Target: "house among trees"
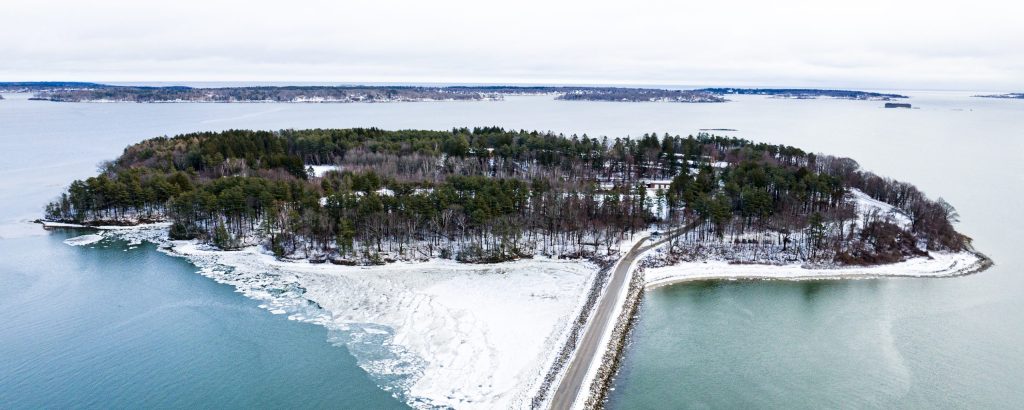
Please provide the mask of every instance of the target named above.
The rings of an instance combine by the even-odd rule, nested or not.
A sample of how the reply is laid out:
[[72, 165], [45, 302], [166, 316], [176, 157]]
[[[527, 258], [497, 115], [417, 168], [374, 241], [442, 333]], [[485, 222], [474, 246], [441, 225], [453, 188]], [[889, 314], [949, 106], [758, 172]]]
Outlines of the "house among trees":
[[647, 180], [643, 180], [642, 182], [648, 190], [654, 191], [659, 190], [668, 191], [671, 185], [672, 180], [668, 179], [651, 179]]

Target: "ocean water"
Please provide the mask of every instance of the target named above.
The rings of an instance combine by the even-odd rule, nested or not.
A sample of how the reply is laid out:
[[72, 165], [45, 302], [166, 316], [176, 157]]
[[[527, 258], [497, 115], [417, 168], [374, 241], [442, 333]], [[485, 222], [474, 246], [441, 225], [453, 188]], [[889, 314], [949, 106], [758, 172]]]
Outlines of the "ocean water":
[[323, 408], [356, 407], [403, 408], [403, 404], [379, 388], [344, 348], [329, 344], [327, 328], [289, 321], [257, 307], [257, 303], [234, 292], [233, 288], [202, 277], [188, 261], [158, 253], [152, 243], [130, 248], [124, 241], [104, 241], [92, 246], [71, 247], [61, 241], [85, 231], [64, 230], [45, 235], [0, 240], [0, 311], [4, 317], [0, 333], [0, 408]]
[[130, 250], [123, 242], [101, 243], [94, 247], [70, 247], [61, 241], [80, 232], [47, 232], [27, 222], [40, 216], [43, 206], [73, 179], [91, 176], [100, 161], [116, 158], [124, 146], [149, 137], [201, 130], [333, 127], [431, 128], [497, 125], [509, 128], [623, 137], [651, 132], [689, 135], [703, 128], [732, 128], [726, 134], [797, 146], [807, 150], [853, 157], [869, 170], [913, 183], [932, 196], [942, 196], [958, 208], [962, 221], [958, 227], [998, 264], [981, 275], [950, 279], [905, 279], [811, 283], [755, 282], [705, 283], [665, 287], [647, 294], [608, 407], [614, 408], [810, 408], [833, 407], [856, 408], [1011, 408], [1024, 402], [1018, 381], [1024, 380], [1024, 263], [1015, 245], [1024, 223], [1019, 213], [1024, 201], [1024, 101], [970, 98], [971, 93], [902, 91], [919, 110], [883, 109], [878, 101], [788, 100], [740, 96], [726, 104], [560, 102], [547, 97], [517, 97], [498, 102], [455, 102], [366, 104], [80, 104], [27, 101], [26, 96], [8, 94], [0, 102], [0, 187], [0, 283], [0, 407], [294, 407], [383, 408], [403, 405], [378, 387], [344, 346], [334, 346], [326, 329], [272, 315], [230, 288], [199, 275], [188, 262], [157, 253], [150, 244]]

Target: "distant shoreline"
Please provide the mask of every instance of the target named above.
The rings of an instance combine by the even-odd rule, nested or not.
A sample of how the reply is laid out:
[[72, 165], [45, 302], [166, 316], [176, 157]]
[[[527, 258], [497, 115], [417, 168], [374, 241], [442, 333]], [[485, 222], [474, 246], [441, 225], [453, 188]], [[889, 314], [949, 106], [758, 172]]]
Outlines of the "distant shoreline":
[[985, 98], [1008, 99], [1024, 99], [1024, 93], [1018, 92], [1012, 93], [997, 94], [979, 95], [974, 95], [971, 97], [981, 98]]
[[729, 101], [724, 96], [734, 94], [768, 96], [774, 98], [808, 99], [825, 98], [860, 100], [885, 100], [909, 98], [903, 95], [851, 90], [780, 88], [716, 88], [682, 89], [625, 87], [561, 86], [404, 86], [364, 85], [328, 86], [247, 86], [225, 87], [151, 86], [128, 86], [75, 82], [0, 82], [0, 92], [32, 93], [30, 100], [61, 102], [212, 103], [360, 103], [459, 101], [485, 101], [502, 100], [505, 96], [528, 95], [553, 95], [555, 99], [568, 101], [716, 103]]

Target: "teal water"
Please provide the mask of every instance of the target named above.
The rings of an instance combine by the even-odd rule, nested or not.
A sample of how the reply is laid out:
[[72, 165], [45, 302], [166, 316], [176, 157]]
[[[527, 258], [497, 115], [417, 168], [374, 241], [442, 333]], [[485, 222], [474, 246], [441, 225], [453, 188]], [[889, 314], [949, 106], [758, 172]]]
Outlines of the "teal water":
[[1024, 229], [1024, 115], [1024, 101], [990, 101], [939, 92], [910, 100], [922, 109], [898, 112], [862, 110], [826, 110], [807, 117], [782, 117], [764, 122], [792, 122], [786, 141], [830, 152], [845, 152], [879, 173], [913, 182], [932, 196], [943, 196], [958, 208], [962, 220], [957, 229], [974, 238], [976, 247], [996, 261], [996, 266], [978, 275], [943, 279], [896, 279], [813, 282], [710, 282], [672, 286], [648, 291], [608, 403], [608, 408], [807, 408], [897, 408], [920, 409], [951, 408], [1019, 408], [1024, 402], [1024, 343], [1024, 267], [1019, 238]]
[[102, 241], [94, 247], [70, 247], [61, 240], [82, 233], [69, 231], [0, 242], [0, 270], [4, 282], [0, 288], [0, 310], [4, 316], [0, 336], [0, 407], [10, 408], [401, 408], [405, 406], [377, 387], [344, 348], [328, 344], [326, 328], [293, 322], [257, 307], [257, 303], [234, 292], [231, 286], [219, 284], [195, 273], [196, 268], [183, 259], [163, 255], [150, 243], [131, 250], [124, 241]]
[[689, 284], [659, 289], [648, 294], [608, 405], [614, 408], [1012, 408], [1024, 402], [1024, 347], [1024, 264], [1016, 243], [1024, 227], [1024, 115], [1024, 101], [971, 99], [970, 93], [908, 92], [917, 110], [884, 110], [877, 101], [781, 100], [742, 96], [727, 104], [637, 104], [558, 102], [546, 97], [520, 97], [501, 102], [378, 104], [68, 104], [28, 101], [14, 94], [0, 103], [0, 262], [0, 408], [189, 408], [307, 407], [322, 408], [389, 408], [403, 405], [380, 388], [345, 346], [335, 346], [327, 329], [273, 315], [228, 287], [197, 274], [189, 262], [156, 252], [150, 244], [129, 250], [121, 242], [101, 242], [98, 247], [70, 247], [61, 241], [80, 232], [46, 231], [31, 223], [70, 180], [93, 175], [98, 162], [116, 157], [126, 145], [154, 136], [201, 130], [371, 126], [438, 129], [486, 125], [621, 137], [649, 132], [694, 133], [701, 128], [736, 128], [734, 135], [852, 157], [874, 172], [915, 183], [931, 196], [943, 196], [961, 211], [961, 229], [998, 264], [979, 276], [937, 280], [907, 279], [803, 283], [771, 282]]
[[640, 312], [640, 318], [609, 402], [609, 408], [1015, 408], [1021, 404], [1020, 379], [1024, 361], [1018, 294], [1004, 298], [1007, 282], [1020, 286], [1020, 279], [994, 275], [944, 280], [885, 280], [796, 283], [781, 282], [703, 283], [663, 288], [649, 293]]

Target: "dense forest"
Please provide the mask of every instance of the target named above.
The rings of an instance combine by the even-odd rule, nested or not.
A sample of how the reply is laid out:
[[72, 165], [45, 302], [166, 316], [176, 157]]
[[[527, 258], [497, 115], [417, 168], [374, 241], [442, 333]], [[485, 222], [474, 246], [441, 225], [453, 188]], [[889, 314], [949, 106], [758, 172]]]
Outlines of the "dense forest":
[[[812, 154], [793, 147], [704, 134], [688, 137], [650, 134], [635, 138], [598, 138], [486, 127], [445, 131], [358, 129], [326, 129], [267, 131], [234, 130], [154, 138], [128, 147], [118, 159], [102, 164], [99, 176], [73, 182], [64, 194], [46, 207], [47, 220], [92, 224], [170, 221], [173, 239], [197, 239], [228, 250], [259, 243], [280, 257], [349, 264], [378, 263], [399, 259], [450, 258], [466, 261], [497, 261], [534, 256], [585, 257], [613, 254], [619, 241], [645, 229], [667, 230], [694, 223], [697, 228], [672, 240], [671, 258], [692, 258], [701, 251], [739, 260], [786, 259], [846, 263], [883, 263], [934, 250], [961, 250], [969, 240], [952, 229], [956, 211], [942, 200], [932, 201], [911, 185], [862, 171], [854, 160]], [[894, 205], [897, 213], [857, 210], [857, 194]]]

